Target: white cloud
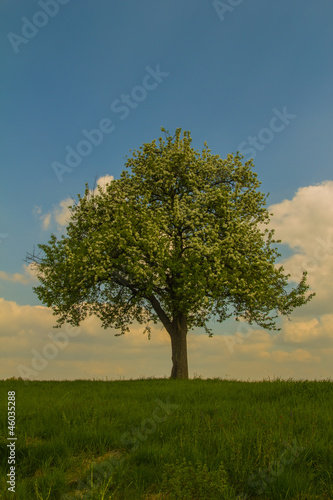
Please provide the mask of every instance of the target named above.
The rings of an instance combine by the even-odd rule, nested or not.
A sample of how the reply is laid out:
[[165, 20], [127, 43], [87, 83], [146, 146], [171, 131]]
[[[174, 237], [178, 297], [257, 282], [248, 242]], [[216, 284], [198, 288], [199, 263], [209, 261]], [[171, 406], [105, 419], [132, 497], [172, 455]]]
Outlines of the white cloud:
[[311, 317], [305, 319], [301, 316], [295, 317], [289, 322], [285, 322], [284, 328], [281, 337], [281, 342], [285, 345], [294, 345], [301, 344], [311, 346], [325, 347], [330, 348], [333, 344], [333, 314], [323, 314], [319, 319]]
[[[33, 210], [34, 215], [41, 220], [43, 230], [48, 230], [52, 224], [56, 224], [58, 231], [60, 231], [67, 226], [71, 215], [70, 210], [68, 207], [74, 205], [76, 201], [72, 198], [68, 197], [59, 202], [56, 206], [54, 206], [50, 212], [43, 214], [41, 206], [35, 206]], [[113, 176], [109, 175], [101, 176], [97, 181], [96, 189], [90, 191], [90, 193], [95, 195], [98, 194], [98, 190], [97, 186], [101, 186], [105, 190], [107, 184], [114, 180]]]
[[286, 242], [290, 247], [306, 254], [312, 256], [314, 252], [321, 240], [330, 241], [331, 253], [333, 255], [333, 181], [326, 181], [318, 185], [299, 188], [292, 200], [284, 200], [280, 203], [270, 206], [268, 210], [274, 214], [272, 218], [273, 227], [276, 228], [276, 236]]
[[42, 212], [42, 208], [39, 206], [35, 206], [32, 212], [36, 218], [40, 219], [41, 221], [43, 230], [47, 230], [49, 228], [51, 221], [51, 215], [50, 213], [44, 214]]
[[27, 378], [35, 379], [88, 378], [97, 375], [112, 378], [117, 378], [123, 375], [127, 378], [144, 376], [150, 372], [160, 373], [161, 368], [165, 367], [165, 374], [169, 374], [170, 370], [171, 348], [168, 334], [159, 327], [152, 325], [152, 336], [149, 342], [147, 335], [142, 334], [144, 326], [136, 324], [132, 325], [130, 333], [119, 337], [114, 337], [119, 331], [111, 329], [103, 329], [97, 317], [90, 317], [75, 330], [75, 335], [70, 334], [72, 328], [66, 325], [59, 329], [53, 329], [56, 319], [49, 308], [42, 306], [19, 305], [15, 302], [0, 298], [0, 379], [14, 377], [23, 376], [22, 370], [28, 373]]
[[35, 267], [33, 263], [29, 264], [30, 265], [24, 264], [23, 267], [23, 273], [15, 273], [11, 274], [4, 271], [0, 271], [0, 279], [17, 283], [25, 284], [29, 284], [34, 283], [38, 281], [36, 275], [35, 271]]
[[[102, 187], [103, 191], [105, 191], [107, 183], [108, 184], [115, 179], [114, 178], [112, 175], [106, 175], [102, 177], [100, 177], [97, 181], [97, 185]], [[93, 191], [94, 194], [98, 194], [98, 191], [97, 186]]]
[[274, 214], [271, 219], [272, 227], [276, 229], [275, 237], [288, 245], [296, 252], [282, 262], [286, 272], [290, 273], [295, 280], [299, 280], [304, 270], [308, 271], [308, 282], [311, 288], [318, 295], [303, 309], [315, 313], [315, 307], [319, 313], [330, 312], [333, 295], [332, 290], [333, 270], [333, 181], [326, 181], [319, 185], [304, 187], [299, 189], [292, 200], [285, 200], [268, 208]]
[[42, 226], [44, 230], [47, 230], [49, 228], [51, 221], [51, 215], [50, 213], [43, 216], [42, 217]]
[[[67, 198], [63, 200], [53, 209], [52, 215], [58, 226], [58, 228], [61, 228], [67, 226], [68, 222], [69, 222], [71, 213], [70, 212], [69, 206], [73, 205], [75, 201], [71, 198]], [[49, 214], [50, 216], [51, 218], [51, 214]]]

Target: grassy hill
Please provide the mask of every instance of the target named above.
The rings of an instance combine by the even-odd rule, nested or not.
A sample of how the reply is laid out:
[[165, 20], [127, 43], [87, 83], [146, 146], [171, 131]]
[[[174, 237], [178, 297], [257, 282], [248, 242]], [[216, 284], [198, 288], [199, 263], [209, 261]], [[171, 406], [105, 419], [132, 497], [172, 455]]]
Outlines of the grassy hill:
[[[50, 499], [65, 500], [76, 499], [190, 499], [333, 499], [333, 430], [332, 419], [333, 381], [281, 381], [245, 382], [215, 379], [201, 380], [146, 379], [123, 381], [27, 381], [11, 379], [1, 382], [1, 439], [1, 499]], [[16, 430], [15, 457], [15, 493], [7, 490], [9, 449], [8, 445], [7, 391], [15, 391]]]

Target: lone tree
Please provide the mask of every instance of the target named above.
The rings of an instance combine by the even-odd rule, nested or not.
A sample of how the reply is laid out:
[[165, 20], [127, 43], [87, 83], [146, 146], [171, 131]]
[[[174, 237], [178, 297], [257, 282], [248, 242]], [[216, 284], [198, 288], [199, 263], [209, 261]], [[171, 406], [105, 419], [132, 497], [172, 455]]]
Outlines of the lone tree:
[[104, 190], [99, 186], [97, 195], [86, 186], [85, 194], [71, 207], [71, 215], [66, 234], [59, 239], [52, 234], [48, 244], [38, 245], [44, 256], [28, 254], [27, 261], [35, 264], [40, 285], [33, 288], [40, 300], [49, 307], [58, 318], [56, 328], [67, 322], [76, 326], [88, 316], [94, 314], [99, 317], [104, 328], [112, 327], [124, 334], [134, 320], [144, 325], [149, 337], [151, 323], [161, 322], [171, 338], [172, 356], [171, 378], [188, 378], [187, 332], [195, 327], [204, 327], [209, 336], [214, 335], [206, 323], [214, 318], [221, 323], [232, 315], [270, 330], [280, 330], [275, 325], [279, 314], [288, 316], [293, 309], [307, 303], [314, 294], [304, 296], [309, 287], [306, 283], [306, 271], [298, 285], [292, 289], [282, 267], [275, 267], [275, 259], [281, 255], [272, 244], [281, 242], [273, 239], [274, 230], [266, 229], [270, 215], [265, 207], [266, 196], [257, 190], [260, 185], [250, 160], [243, 165], [239, 155], [230, 155], [224, 160], [217, 155], [212, 155], [206, 143], [201, 154], [192, 148], [190, 132], [182, 132], [178, 128], [173, 138], [162, 128], [166, 139], [144, 144], [127, 159], [126, 167], [132, 171], [122, 171], [120, 178], [109, 183]]

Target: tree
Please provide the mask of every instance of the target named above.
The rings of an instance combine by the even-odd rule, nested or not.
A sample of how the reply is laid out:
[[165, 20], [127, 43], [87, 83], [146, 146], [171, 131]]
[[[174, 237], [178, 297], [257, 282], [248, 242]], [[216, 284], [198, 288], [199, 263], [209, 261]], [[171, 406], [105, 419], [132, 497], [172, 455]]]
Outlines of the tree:
[[94, 314], [99, 317], [104, 328], [112, 327], [121, 331], [115, 335], [124, 334], [134, 320], [145, 326], [144, 332], [151, 333], [150, 324], [161, 322], [171, 338], [172, 356], [171, 378], [188, 378], [187, 332], [195, 327], [203, 327], [210, 337], [214, 334], [207, 324], [212, 318], [220, 322], [232, 316], [271, 330], [279, 330], [275, 324], [279, 314], [288, 316], [293, 309], [307, 303], [314, 294], [307, 296], [306, 271], [297, 287], [292, 288], [282, 266], [276, 267], [275, 261], [280, 255], [273, 244], [281, 242], [273, 239], [274, 231], [265, 227], [270, 221], [268, 211], [265, 207], [267, 197], [257, 190], [260, 185], [250, 160], [243, 165], [239, 155], [228, 155], [225, 160], [212, 153], [205, 143], [201, 154], [192, 148], [190, 132], [182, 132], [178, 128], [173, 138], [162, 128], [166, 138], [145, 144], [133, 153], [119, 179], [111, 181], [103, 191], [99, 185], [97, 194], [86, 186], [85, 194], [71, 206], [71, 216], [66, 233], [58, 239], [52, 234], [48, 244], [37, 245], [44, 255], [30, 254], [26, 259], [35, 264], [40, 285], [34, 288], [40, 300], [49, 307], [58, 318], [56, 327], [60, 327], [65, 321], [76, 326], [88, 316]]

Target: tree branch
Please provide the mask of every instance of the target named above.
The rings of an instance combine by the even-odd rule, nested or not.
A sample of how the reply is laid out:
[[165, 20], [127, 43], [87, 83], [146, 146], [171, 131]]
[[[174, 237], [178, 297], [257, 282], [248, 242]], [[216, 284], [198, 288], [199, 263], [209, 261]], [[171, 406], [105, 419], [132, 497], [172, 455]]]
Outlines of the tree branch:
[[149, 296], [146, 296], [147, 300], [149, 300], [149, 301], [153, 307], [156, 313], [160, 319], [162, 323], [170, 335], [172, 324], [170, 320], [157, 299], [152, 295]]

